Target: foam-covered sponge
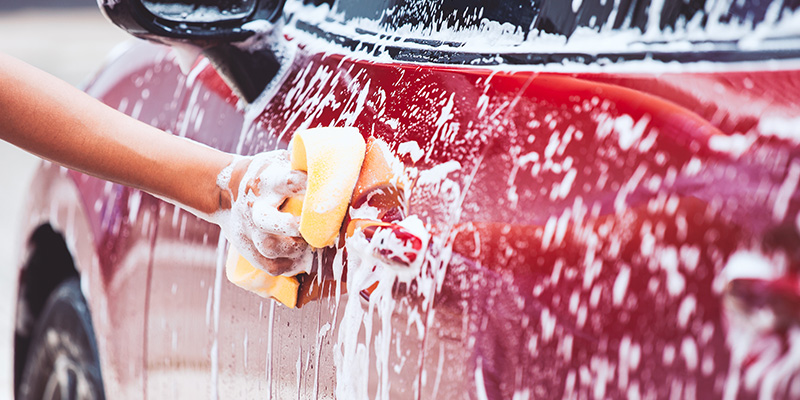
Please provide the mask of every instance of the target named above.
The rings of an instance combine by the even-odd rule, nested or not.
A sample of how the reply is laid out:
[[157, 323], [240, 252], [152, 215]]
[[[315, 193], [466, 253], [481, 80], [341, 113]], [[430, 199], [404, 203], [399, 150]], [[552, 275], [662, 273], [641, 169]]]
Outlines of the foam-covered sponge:
[[[229, 281], [242, 288], [257, 294], [262, 297], [274, 299], [291, 308], [296, 308], [300, 283], [296, 277], [275, 276], [255, 267], [241, 255], [235, 248], [231, 245], [226, 262], [226, 275]], [[289, 198], [280, 210], [300, 217], [302, 205], [302, 199]]]
[[296, 277], [278, 276], [273, 276], [266, 272], [256, 268], [243, 257], [239, 253], [232, 245], [229, 250], [228, 257], [226, 263], [226, 275], [229, 281], [242, 288], [257, 294], [262, 297], [267, 298], [272, 298], [291, 308], [295, 308], [297, 301], [300, 283]]
[[338, 234], [348, 208], [366, 153], [366, 143], [357, 128], [351, 127], [346, 128], [326, 127], [309, 129], [295, 133], [291, 145], [290, 161], [293, 169], [306, 171], [308, 176], [307, 187], [300, 218], [300, 232], [303, 237], [312, 247], [320, 248], [332, 245]]
[[[314, 247], [321, 248], [332, 244], [338, 234], [359, 176], [366, 150], [364, 140], [356, 128], [317, 128], [296, 133], [292, 143], [291, 163], [293, 169], [306, 171], [308, 176], [306, 197], [288, 198], [279, 210], [301, 217], [300, 231], [304, 239]], [[255, 267], [239, 254], [235, 247], [230, 247], [226, 264], [226, 277], [235, 285], [266, 298], [272, 298], [291, 308], [296, 308], [300, 283], [296, 277], [274, 276]]]

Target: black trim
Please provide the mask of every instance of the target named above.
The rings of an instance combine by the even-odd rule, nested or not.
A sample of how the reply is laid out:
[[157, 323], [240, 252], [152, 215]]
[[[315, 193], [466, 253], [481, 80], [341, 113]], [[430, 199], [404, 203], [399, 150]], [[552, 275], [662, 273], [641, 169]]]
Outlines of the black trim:
[[[480, 53], [458, 51], [465, 45], [462, 43], [408, 38], [393, 40], [399, 45], [381, 44], [354, 39], [326, 31], [316, 26], [297, 19], [294, 25], [300, 30], [353, 51], [361, 51], [371, 55], [387, 54], [395, 61], [457, 65], [537, 65], [560, 64], [567, 62], [589, 65], [594, 64], [611, 64], [627, 61], [648, 60], [686, 63], [706, 61], [723, 62], [735, 62], [800, 59], [800, 49], [742, 50], [736, 48], [736, 43], [731, 41], [696, 42], [715, 46], [718, 50], [710, 50], [686, 52], [652, 51], [589, 54], [585, 53]], [[371, 35], [379, 39], [391, 41], [394, 37], [387, 35], [380, 35], [360, 29], [356, 33], [363, 35]], [[415, 48], [401, 45], [405, 43], [425, 45], [432, 48]], [[657, 45], [665, 43], [643, 43], [650, 45]]]
[[[232, 44], [243, 41], [260, 33], [243, 28], [247, 22], [265, 20], [273, 24], [273, 29], [283, 12], [284, 0], [256, 0], [255, 7], [246, 17], [221, 21], [189, 23], [178, 22], [157, 17], [145, 7], [141, 0], [99, 0], [101, 8], [110, 20], [134, 36], [170, 45], [181, 43], [187, 43], [200, 49], [236, 94], [249, 102], [254, 101], [279, 70], [280, 64], [270, 45], [256, 50], [242, 50]], [[270, 33], [264, 33], [264, 41]]]
[[280, 63], [275, 54], [269, 49], [250, 52], [229, 44], [222, 44], [205, 49], [204, 54], [236, 94], [251, 103], [256, 99], [267, 85], [277, 74], [280, 69]]
[[178, 22], [160, 18], [148, 10], [140, 0], [123, 0], [114, 2], [110, 0], [99, 0], [101, 8], [111, 21], [134, 36], [169, 44], [173, 41], [189, 42], [200, 47], [214, 46], [223, 43], [241, 42], [253, 36], [255, 32], [242, 28], [247, 22], [255, 20], [266, 20], [274, 23], [282, 14], [284, 0], [261, 0], [256, 2], [255, 9], [245, 17], [223, 21], [205, 22]]

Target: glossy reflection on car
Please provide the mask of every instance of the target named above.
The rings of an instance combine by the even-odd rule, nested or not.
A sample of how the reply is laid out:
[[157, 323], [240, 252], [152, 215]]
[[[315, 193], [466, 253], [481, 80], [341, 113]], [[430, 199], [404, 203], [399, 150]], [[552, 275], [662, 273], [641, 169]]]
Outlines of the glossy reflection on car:
[[[797, 5], [791, 2], [634, 2], [412, 2], [408, 1], [256, 2], [247, 17], [208, 21], [139, 20], [136, 5], [156, 3], [121, 0], [101, 5], [110, 18], [133, 34], [168, 44], [137, 43], [120, 52], [85, 89], [107, 104], [159, 128], [231, 153], [250, 154], [286, 147], [296, 130], [320, 126], [356, 126], [364, 136], [384, 141], [402, 166], [404, 180], [398, 215], [419, 220], [429, 234], [416, 277], [409, 284], [370, 280], [393, 267], [330, 248], [317, 254], [316, 274], [327, 290], [295, 310], [232, 286], [222, 273], [227, 246], [216, 227], [147, 194], [46, 164], [36, 179], [28, 227], [19, 234], [32, 239], [22, 276], [16, 348], [18, 379], [41, 306], [61, 279], [43, 287], [31, 276], [47, 272], [56, 277], [79, 275], [91, 319], [105, 394], [111, 398], [515, 398], [800, 398], [798, 349], [800, 164], [800, 48]], [[340, 271], [347, 290], [331, 280]]]

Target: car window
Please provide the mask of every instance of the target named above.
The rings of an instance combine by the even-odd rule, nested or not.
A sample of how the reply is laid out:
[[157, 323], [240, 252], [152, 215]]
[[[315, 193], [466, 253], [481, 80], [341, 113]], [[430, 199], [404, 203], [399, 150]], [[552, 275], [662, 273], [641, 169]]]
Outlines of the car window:
[[334, 17], [347, 22], [355, 21], [362, 26], [370, 26], [384, 32], [406, 31], [410, 28], [419, 32], [462, 31], [479, 28], [490, 22], [502, 25], [526, 37], [547, 34], [571, 36], [580, 28], [603, 32], [632, 29], [649, 33], [648, 39], [658, 41], [660, 32], [665, 35], [662, 39], [673, 38], [675, 33], [680, 31], [707, 32], [719, 30], [720, 26], [739, 27], [748, 32], [763, 24], [773, 24], [789, 18], [800, 5], [800, 0], [749, 0], [745, 1], [725, 0], [699, 0], [695, 1], [675, 0], [510, 0], [503, 1], [489, 0], [330, 0], [310, 0], [306, 3], [331, 5]]

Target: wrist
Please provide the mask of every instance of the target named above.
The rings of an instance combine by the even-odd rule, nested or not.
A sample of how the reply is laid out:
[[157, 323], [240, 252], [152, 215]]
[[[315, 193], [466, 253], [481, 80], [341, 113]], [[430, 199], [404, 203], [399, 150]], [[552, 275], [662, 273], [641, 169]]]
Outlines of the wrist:
[[240, 194], [239, 189], [245, 174], [253, 158], [233, 155], [230, 163], [221, 170], [217, 176], [215, 188], [217, 195], [218, 203], [217, 205], [219, 210], [226, 210], [231, 208], [233, 203], [237, 200]]

